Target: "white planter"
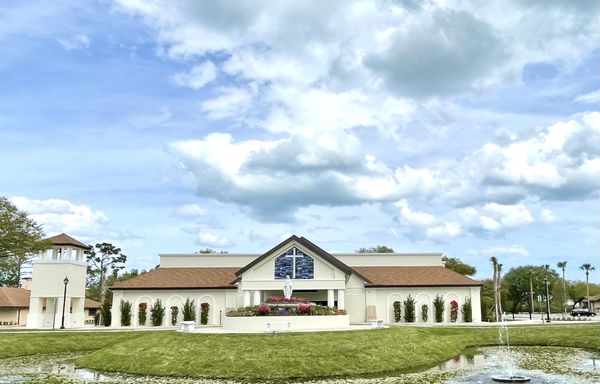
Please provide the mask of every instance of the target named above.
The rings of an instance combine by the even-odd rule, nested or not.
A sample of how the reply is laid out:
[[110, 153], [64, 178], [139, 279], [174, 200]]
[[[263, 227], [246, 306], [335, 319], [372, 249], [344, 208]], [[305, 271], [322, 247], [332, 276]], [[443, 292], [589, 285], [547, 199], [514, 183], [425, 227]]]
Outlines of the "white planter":
[[182, 321], [181, 324], [181, 331], [184, 332], [191, 332], [195, 330], [195, 321]]
[[348, 315], [327, 315], [323, 316], [266, 316], [244, 317], [229, 317], [225, 316], [223, 320], [223, 329], [236, 330], [248, 332], [268, 332], [281, 331], [314, 330], [341, 329], [348, 328], [350, 324]]

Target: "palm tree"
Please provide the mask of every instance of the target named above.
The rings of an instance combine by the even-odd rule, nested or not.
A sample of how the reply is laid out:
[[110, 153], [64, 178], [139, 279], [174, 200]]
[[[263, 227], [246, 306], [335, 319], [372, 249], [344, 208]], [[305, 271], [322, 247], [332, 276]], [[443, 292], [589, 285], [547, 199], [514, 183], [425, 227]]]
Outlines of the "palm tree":
[[501, 272], [503, 264], [498, 263], [497, 266], [497, 291], [496, 293], [498, 305], [498, 311], [502, 317], [503, 312], [502, 308], [501, 295]]
[[587, 307], [588, 311], [590, 311], [589, 292], [589, 272], [595, 270], [595, 267], [588, 263], [587, 263], [580, 266], [580, 269], [585, 271], [586, 276], [586, 280], [587, 300]]
[[494, 299], [494, 305], [495, 321], [498, 321], [499, 316], [498, 309], [498, 304], [497, 289], [498, 291], [497, 282], [498, 284], [497, 277], [498, 274], [497, 269], [497, 264], [498, 266], [497, 258], [493, 255], [490, 259], [493, 265], [493, 277]]
[[566, 288], [565, 271], [567, 263], [567, 261], [561, 261], [557, 263], [557, 267], [561, 269], [562, 270], [563, 290], [562, 295], [563, 307], [565, 318], [566, 316]]

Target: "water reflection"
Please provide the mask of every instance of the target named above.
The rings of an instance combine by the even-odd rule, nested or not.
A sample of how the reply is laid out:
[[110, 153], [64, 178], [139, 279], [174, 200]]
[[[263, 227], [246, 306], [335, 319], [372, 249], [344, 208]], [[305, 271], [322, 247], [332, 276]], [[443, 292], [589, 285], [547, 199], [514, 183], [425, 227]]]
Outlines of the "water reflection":
[[[491, 376], [500, 372], [503, 354], [499, 354], [497, 348], [483, 348], [478, 350], [468, 350], [461, 354], [428, 370], [409, 374], [378, 378], [313, 380], [309, 384], [407, 384], [420, 383], [469, 384], [492, 384]], [[235, 383], [228, 381], [184, 378], [150, 377], [104, 373], [82, 368], [77, 368], [73, 362], [74, 356], [64, 356], [29, 357], [0, 360], [0, 384], [18, 384], [26, 382], [31, 376], [46, 376], [50, 375], [69, 378], [69, 380], [87, 383], [113, 382], [118, 383], [150, 383], [173, 384], [177, 383], [194, 384], [210, 384]], [[600, 383], [600, 356], [582, 350], [563, 348], [524, 347], [515, 349], [516, 364], [520, 373], [532, 378], [532, 384], [569, 384]]]

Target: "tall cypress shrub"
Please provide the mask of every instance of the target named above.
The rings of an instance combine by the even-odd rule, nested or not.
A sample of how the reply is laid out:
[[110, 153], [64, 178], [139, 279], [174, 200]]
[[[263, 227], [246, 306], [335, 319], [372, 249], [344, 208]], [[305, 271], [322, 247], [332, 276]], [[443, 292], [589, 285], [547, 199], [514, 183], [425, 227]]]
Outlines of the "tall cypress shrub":
[[464, 322], [472, 322], [472, 308], [471, 299], [467, 298], [461, 308], [461, 314], [462, 312]]
[[443, 316], [445, 303], [442, 296], [438, 294], [435, 298], [434, 300], [435, 316], [435, 321], [439, 323], [443, 322]]
[[131, 324], [132, 313], [131, 311], [132, 305], [129, 301], [125, 301], [121, 300], [120, 303], [120, 320], [121, 326], [130, 326]]
[[150, 309], [151, 315], [151, 322], [153, 326], [160, 326], [162, 325], [165, 312], [165, 308], [162, 304], [160, 299], [157, 299]]
[[415, 322], [415, 300], [409, 295], [403, 304], [404, 304], [405, 311], [404, 316], [404, 320], [407, 322]]
[[401, 303], [400, 301], [396, 301], [393, 303], [394, 317], [395, 322], [400, 322], [401, 318]]
[[195, 311], [194, 300], [190, 300], [188, 296], [185, 302], [182, 309], [183, 320], [186, 321], [195, 321], [196, 319], [196, 315]]

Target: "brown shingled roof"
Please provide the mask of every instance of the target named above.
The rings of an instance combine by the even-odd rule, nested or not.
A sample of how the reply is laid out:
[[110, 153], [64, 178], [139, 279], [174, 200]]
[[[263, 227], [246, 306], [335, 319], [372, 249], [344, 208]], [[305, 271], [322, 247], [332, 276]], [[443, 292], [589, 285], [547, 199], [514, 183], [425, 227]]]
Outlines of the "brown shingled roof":
[[[22, 288], [10, 287], [0, 287], [0, 308], [29, 308], [30, 298], [30, 291], [26, 289]], [[84, 304], [84, 308], [100, 308], [100, 303], [94, 300], [86, 298]]]
[[10, 287], [0, 287], [0, 307], [7, 308], [28, 308], [30, 299], [30, 291], [22, 288]]
[[84, 307], [84, 308], [88, 308], [97, 309], [101, 307], [101, 304], [93, 299], [85, 298]]
[[235, 273], [239, 268], [219, 267], [207, 267], [205, 268], [158, 268], [131, 279], [119, 282], [110, 287], [111, 290], [162, 289], [205, 289], [228, 288], [237, 288], [232, 282], [236, 279]]
[[372, 282], [365, 285], [369, 287], [400, 287], [423, 286], [482, 286], [480, 282], [469, 278], [442, 266], [406, 267], [398, 267], [392, 266], [390, 267], [354, 267], [354, 269], [369, 279]]
[[81, 248], [87, 250], [91, 249], [91, 246], [84, 244], [68, 235], [64, 233], [45, 239], [56, 245], [69, 245], [74, 247]]

